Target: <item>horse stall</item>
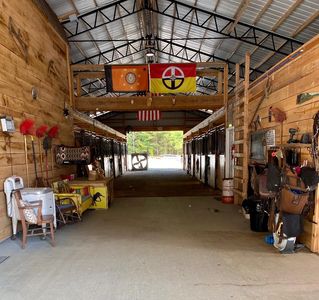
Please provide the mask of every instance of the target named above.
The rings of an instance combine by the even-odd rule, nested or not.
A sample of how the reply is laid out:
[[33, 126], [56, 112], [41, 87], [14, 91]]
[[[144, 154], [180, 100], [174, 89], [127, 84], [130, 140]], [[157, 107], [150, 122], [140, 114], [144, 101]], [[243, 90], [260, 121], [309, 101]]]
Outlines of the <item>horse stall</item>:
[[187, 150], [186, 154], [188, 157], [190, 166], [188, 167], [189, 173], [203, 183], [215, 188], [222, 190], [223, 184], [223, 180], [225, 176], [225, 127], [223, 123], [210, 129], [205, 133], [184, 141], [184, 144]]

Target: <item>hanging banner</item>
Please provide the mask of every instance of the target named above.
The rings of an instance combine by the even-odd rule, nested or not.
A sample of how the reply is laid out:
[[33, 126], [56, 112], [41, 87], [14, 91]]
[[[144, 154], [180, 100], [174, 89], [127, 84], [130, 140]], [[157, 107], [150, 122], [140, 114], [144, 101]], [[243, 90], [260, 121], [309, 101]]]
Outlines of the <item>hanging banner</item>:
[[196, 63], [188, 63], [186, 64], [150, 64], [150, 92], [155, 93], [179, 93], [196, 92]]
[[153, 121], [160, 120], [160, 111], [158, 110], [141, 110], [143, 111], [138, 111], [137, 116], [138, 121]]
[[148, 91], [148, 70], [147, 65], [123, 65], [119, 66], [119, 65], [114, 66], [110, 65], [105, 65], [106, 86], [107, 92], [144, 92]]

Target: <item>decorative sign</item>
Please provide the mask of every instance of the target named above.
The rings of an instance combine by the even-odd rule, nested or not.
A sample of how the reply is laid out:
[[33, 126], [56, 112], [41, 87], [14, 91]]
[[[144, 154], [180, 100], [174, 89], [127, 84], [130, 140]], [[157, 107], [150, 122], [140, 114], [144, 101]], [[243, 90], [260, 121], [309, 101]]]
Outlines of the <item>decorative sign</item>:
[[196, 63], [191, 63], [183, 64], [150, 64], [150, 93], [175, 93], [196, 92]]
[[265, 135], [266, 145], [268, 147], [274, 147], [276, 146], [275, 133], [275, 129], [270, 130], [266, 131]]
[[74, 147], [58, 146], [56, 150], [56, 160], [57, 164], [89, 164], [90, 162], [90, 147], [86, 146], [80, 147]]
[[317, 96], [319, 96], [319, 92], [311, 92], [309, 93], [303, 93], [298, 95], [297, 98], [297, 104], [301, 104], [312, 99], [313, 98]]

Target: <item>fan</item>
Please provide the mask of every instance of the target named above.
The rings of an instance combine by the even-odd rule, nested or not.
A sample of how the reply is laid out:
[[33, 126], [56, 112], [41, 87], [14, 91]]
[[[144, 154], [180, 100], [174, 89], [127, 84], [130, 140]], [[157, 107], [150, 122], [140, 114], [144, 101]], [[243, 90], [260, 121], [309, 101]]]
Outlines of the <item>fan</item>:
[[131, 155], [132, 159], [132, 170], [135, 171], [147, 170], [148, 166], [148, 154], [146, 153], [135, 153]]

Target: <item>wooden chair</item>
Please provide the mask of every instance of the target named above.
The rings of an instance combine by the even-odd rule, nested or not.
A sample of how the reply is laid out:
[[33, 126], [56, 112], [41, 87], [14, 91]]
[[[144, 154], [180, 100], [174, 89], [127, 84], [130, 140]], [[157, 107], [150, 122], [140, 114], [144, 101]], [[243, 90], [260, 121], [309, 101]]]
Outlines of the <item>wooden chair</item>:
[[[20, 190], [13, 191], [13, 196], [15, 199], [19, 212], [20, 218], [22, 225], [22, 249], [24, 249], [27, 241], [27, 236], [37, 236], [41, 235], [46, 237], [46, 225], [48, 224], [50, 225], [51, 245], [55, 247], [54, 228], [54, 215], [42, 215], [42, 201], [35, 201], [31, 202], [23, 201]], [[36, 216], [35, 218], [29, 218], [26, 219], [27, 214], [30, 217], [30, 213], [32, 216], [32, 211], [35, 215], [35, 209], [37, 209]], [[30, 225], [37, 225], [39, 226], [29, 229]]]
[[60, 223], [66, 224], [70, 222], [74, 223], [76, 221], [81, 221], [81, 216], [80, 216], [78, 208], [74, 200], [70, 197], [66, 197], [60, 194], [55, 194], [55, 198], [57, 214], [57, 221]]
[[52, 184], [53, 189], [55, 198], [57, 215], [57, 221], [60, 223], [66, 224], [70, 222], [81, 221], [81, 216], [78, 205], [81, 201], [81, 195], [72, 193], [68, 182], [64, 181], [59, 181]]

